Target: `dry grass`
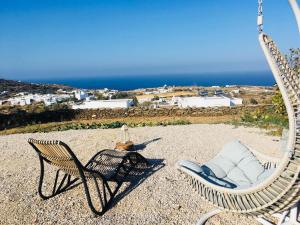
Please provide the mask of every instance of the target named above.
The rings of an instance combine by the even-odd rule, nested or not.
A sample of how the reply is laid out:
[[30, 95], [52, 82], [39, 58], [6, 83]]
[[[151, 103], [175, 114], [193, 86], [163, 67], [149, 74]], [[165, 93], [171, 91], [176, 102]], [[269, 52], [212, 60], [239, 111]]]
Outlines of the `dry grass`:
[[229, 115], [224, 116], [220, 116], [200, 117], [141, 117], [119, 118], [113, 119], [91, 120], [76, 120], [64, 122], [55, 122], [43, 124], [30, 125], [22, 127], [14, 128], [0, 131], [0, 135], [6, 135], [22, 133], [29, 133], [42, 132], [46, 130], [55, 130], [59, 128], [67, 125], [76, 124], [90, 124], [94, 123], [98, 124], [100, 123], [105, 124], [109, 124], [117, 121], [123, 123], [130, 124], [133, 126], [138, 126], [141, 124], [147, 125], [148, 124], [161, 124], [159, 123], [168, 124], [168, 123], [173, 124], [177, 121], [184, 121], [191, 124], [209, 124], [228, 123], [234, 121], [239, 120], [239, 116]]

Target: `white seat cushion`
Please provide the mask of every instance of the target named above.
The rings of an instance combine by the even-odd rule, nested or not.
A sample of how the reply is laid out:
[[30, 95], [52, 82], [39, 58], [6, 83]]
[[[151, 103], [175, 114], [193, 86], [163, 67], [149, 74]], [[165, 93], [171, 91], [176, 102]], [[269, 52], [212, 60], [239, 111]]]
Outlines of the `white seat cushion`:
[[221, 151], [216, 157], [205, 164], [208, 167], [213, 171], [217, 178], [221, 178], [230, 182], [232, 182], [238, 186], [251, 185], [257, 182], [260, 175], [265, 171], [262, 165], [248, 148], [236, 140], [229, 143], [224, 146]]
[[177, 163], [178, 165], [182, 167], [187, 168], [195, 172], [195, 173], [199, 173], [203, 172], [203, 170], [200, 165], [194, 162], [186, 160], [179, 160]]
[[198, 174], [203, 178], [212, 183], [223, 187], [235, 189], [243, 189], [251, 187], [257, 185], [263, 181], [273, 173], [274, 169], [265, 170], [261, 163], [257, 159], [253, 154], [246, 146], [236, 140], [229, 143], [224, 146], [219, 154], [213, 159], [203, 165], [202, 166], [196, 163], [190, 161], [184, 160], [178, 161], [177, 164], [181, 167], [186, 168]]
[[177, 162], [178, 167], [179, 166], [188, 169], [199, 175], [203, 178], [207, 180], [208, 182], [221, 186], [228, 188], [235, 188], [236, 186], [236, 185], [229, 181], [218, 178], [215, 175], [212, 171], [211, 169], [206, 166], [205, 165], [201, 166], [198, 164], [191, 161], [185, 160], [181, 160]]

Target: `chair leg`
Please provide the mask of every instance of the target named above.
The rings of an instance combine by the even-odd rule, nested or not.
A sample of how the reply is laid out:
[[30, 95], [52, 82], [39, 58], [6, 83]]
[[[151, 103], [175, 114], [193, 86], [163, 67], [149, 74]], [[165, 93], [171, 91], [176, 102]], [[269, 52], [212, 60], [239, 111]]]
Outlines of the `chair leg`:
[[[104, 214], [110, 207], [116, 195], [122, 184], [131, 171], [136, 168], [139, 163], [143, 164], [148, 165], [148, 161], [143, 157], [139, 154], [132, 152], [124, 157], [121, 162], [115, 170], [114, 176], [109, 178], [109, 180], [102, 176], [96, 175], [98, 174], [93, 175], [92, 179], [98, 196], [99, 203], [99, 207], [96, 207], [91, 198], [90, 189], [89, 185], [91, 185], [87, 180], [83, 173], [81, 174], [81, 178], [83, 182], [84, 189], [89, 207], [94, 214], [100, 216]], [[114, 187], [110, 186], [110, 182], [116, 183]], [[94, 156], [87, 165], [93, 161], [95, 157]]]
[[39, 183], [38, 192], [40, 196], [43, 200], [46, 200], [55, 196], [74, 187], [78, 185], [79, 184], [74, 184], [80, 179], [77, 179], [79, 178], [71, 179], [71, 175], [67, 174], [65, 174], [60, 182], [59, 181], [59, 176], [60, 170], [57, 170], [54, 183], [52, 190], [52, 193], [48, 195], [44, 194], [42, 188], [43, 190], [44, 174], [44, 164], [43, 159], [40, 159], [40, 176]]
[[96, 209], [96, 208], [92, 201], [89, 187], [88, 183], [85, 178], [82, 179], [85, 193], [87, 199], [88, 205], [93, 213], [96, 215], [100, 216], [102, 215], [108, 210], [112, 203], [116, 194], [121, 186], [121, 183], [116, 183], [116, 187], [112, 190], [107, 181], [102, 178], [97, 177], [93, 176], [92, 180], [93, 179], [96, 190], [96, 192], [98, 196], [99, 205], [99, 209]]
[[[277, 225], [300, 225], [300, 221], [299, 223], [297, 219], [298, 219], [299, 211], [297, 205], [295, 205], [295, 206], [284, 212], [280, 214], [274, 214], [274, 217], [278, 218], [278, 222]], [[264, 218], [262, 216], [261, 218], [257, 218], [257, 221], [264, 225], [274, 225], [276, 224], [272, 223]]]
[[208, 219], [222, 212], [220, 209], [215, 209], [211, 211], [201, 216], [202, 217], [198, 220], [197, 225], [204, 225]]
[[300, 224], [297, 219], [298, 219], [299, 211], [297, 205], [293, 207], [289, 210], [289, 216], [287, 215], [283, 218], [283, 222], [282, 225], [300, 225]]

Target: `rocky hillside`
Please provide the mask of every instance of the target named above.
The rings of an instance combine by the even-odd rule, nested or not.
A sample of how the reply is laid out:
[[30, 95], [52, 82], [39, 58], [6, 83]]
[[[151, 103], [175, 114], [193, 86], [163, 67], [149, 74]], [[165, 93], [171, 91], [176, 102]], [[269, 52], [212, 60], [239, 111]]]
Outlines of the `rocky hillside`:
[[22, 92], [36, 93], [43, 94], [49, 94], [56, 93], [58, 89], [68, 90], [72, 90], [73, 88], [68, 86], [52, 84], [40, 84], [30, 83], [18, 81], [2, 79], [0, 79], [0, 99], [3, 98], [7, 98], [17, 93]]

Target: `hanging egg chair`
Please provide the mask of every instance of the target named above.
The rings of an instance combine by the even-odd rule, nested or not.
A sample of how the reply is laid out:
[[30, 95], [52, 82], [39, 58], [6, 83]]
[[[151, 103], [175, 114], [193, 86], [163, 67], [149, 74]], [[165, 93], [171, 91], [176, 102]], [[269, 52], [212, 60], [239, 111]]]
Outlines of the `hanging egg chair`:
[[[211, 217], [221, 212], [226, 212], [237, 213], [256, 218], [261, 223], [267, 225], [273, 225], [271, 217], [279, 219], [277, 224], [294, 225], [300, 225], [297, 220], [298, 214], [297, 204], [300, 198], [300, 133], [299, 126], [300, 122], [299, 99], [300, 83], [298, 74], [290, 68], [285, 56], [281, 53], [270, 36], [263, 32], [263, 27], [262, 0], [259, 0], [258, 26], [259, 34], [259, 42], [270, 67], [283, 98], [286, 107], [289, 120], [289, 129], [283, 158], [279, 159], [263, 155], [249, 148], [238, 141], [234, 141], [225, 145], [220, 153], [213, 159], [203, 165], [200, 165], [194, 162], [183, 160], [177, 162], [177, 167], [185, 176], [189, 182], [202, 198], [210, 202], [217, 208], [201, 217], [197, 224], [199, 225], [203, 224]], [[297, 20], [299, 27], [300, 23], [300, 11], [296, 0], [289, 0]]]

